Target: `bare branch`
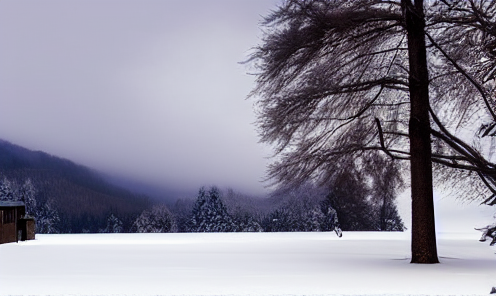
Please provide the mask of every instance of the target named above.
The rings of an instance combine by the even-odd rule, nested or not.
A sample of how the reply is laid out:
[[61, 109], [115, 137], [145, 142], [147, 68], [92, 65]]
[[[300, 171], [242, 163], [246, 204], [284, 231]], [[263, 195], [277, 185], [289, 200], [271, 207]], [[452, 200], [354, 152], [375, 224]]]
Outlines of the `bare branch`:
[[446, 59], [452, 63], [452, 64], [459, 72], [461, 74], [476, 88], [482, 97], [486, 106], [487, 110], [491, 115], [494, 121], [496, 121], [496, 115], [492, 109], [492, 108], [488, 100], [486, 93], [480, 84], [475, 81], [461, 66], [444, 51], [430, 35], [430, 34], [426, 33], [426, 35], [430, 41], [443, 55]]

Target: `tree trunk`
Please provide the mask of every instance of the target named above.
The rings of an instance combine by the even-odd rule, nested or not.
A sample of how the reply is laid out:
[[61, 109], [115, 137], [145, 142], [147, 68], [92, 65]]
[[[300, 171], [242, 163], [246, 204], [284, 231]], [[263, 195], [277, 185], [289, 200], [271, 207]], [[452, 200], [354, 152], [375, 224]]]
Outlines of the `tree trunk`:
[[409, 72], [410, 103], [411, 109], [409, 127], [411, 162], [412, 217], [412, 239], [411, 246], [412, 256], [411, 263], [438, 263], [434, 214], [432, 172], [430, 130], [429, 111], [428, 73], [426, 57], [425, 34], [425, 23], [423, 9], [423, 0], [414, 0], [414, 4], [409, 0], [402, 0], [402, 7], [408, 35], [409, 65], [410, 73]]

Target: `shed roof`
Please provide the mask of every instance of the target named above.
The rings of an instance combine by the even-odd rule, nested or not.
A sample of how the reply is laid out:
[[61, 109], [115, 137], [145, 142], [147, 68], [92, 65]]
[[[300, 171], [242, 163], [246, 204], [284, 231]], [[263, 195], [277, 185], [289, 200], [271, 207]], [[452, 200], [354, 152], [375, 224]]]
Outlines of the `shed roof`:
[[20, 201], [0, 201], [0, 207], [14, 207], [25, 206], [25, 203]]

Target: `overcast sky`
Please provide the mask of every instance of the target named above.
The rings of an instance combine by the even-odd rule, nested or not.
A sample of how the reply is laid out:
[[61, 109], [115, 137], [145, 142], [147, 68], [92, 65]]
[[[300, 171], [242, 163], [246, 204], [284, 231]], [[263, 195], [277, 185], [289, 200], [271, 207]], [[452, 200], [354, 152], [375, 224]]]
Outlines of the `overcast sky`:
[[238, 63], [247, 58], [251, 48], [260, 43], [260, 20], [279, 2], [274, 0], [191, 0], [0, 0], [0, 138], [34, 150], [41, 150], [99, 170], [119, 173], [166, 186], [194, 188], [204, 185], [229, 186], [247, 193], [265, 192], [262, 182], [270, 150], [259, 144], [254, 125], [253, 100], [245, 100], [253, 86], [254, 76], [248, 75], [249, 67]]
[[[41, 150], [105, 172], [116, 173], [166, 187], [194, 192], [201, 186], [217, 185], [222, 188], [230, 187], [247, 194], [262, 194], [266, 191], [261, 181], [264, 177], [270, 149], [259, 144], [254, 125], [253, 101], [245, 99], [253, 87], [253, 76], [247, 74], [251, 69], [238, 63], [247, 58], [251, 48], [260, 43], [261, 32], [259, 26], [260, 18], [276, 7], [276, 0], [0, 0], [0, 138], [34, 150]], [[468, 231], [491, 220], [494, 209], [463, 204], [441, 194], [436, 194], [436, 207], [439, 229], [453, 231], [461, 227]], [[407, 192], [399, 197], [399, 210], [406, 223], [410, 224], [410, 194]]]

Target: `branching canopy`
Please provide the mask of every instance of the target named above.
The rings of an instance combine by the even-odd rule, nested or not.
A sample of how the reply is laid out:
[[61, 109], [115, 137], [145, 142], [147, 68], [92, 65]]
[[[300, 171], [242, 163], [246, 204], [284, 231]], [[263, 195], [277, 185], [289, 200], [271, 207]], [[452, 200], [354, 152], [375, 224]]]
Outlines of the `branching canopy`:
[[[262, 45], [255, 50], [250, 59], [257, 69], [257, 86], [251, 95], [257, 99], [258, 125], [261, 141], [275, 145], [278, 158], [269, 168], [269, 178], [278, 184], [298, 183], [313, 178], [325, 183], [343, 168], [340, 163], [371, 161], [378, 158], [373, 155], [402, 160], [410, 159], [408, 126], [410, 113], [408, 51], [407, 36], [401, 1], [359, 0], [353, 1], [326, 0], [287, 0], [263, 22], [266, 31]], [[444, 168], [439, 173], [447, 177], [451, 174], [446, 168], [458, 169], [477, 174], [492, 192], [496, 193], [496, 165], [483, 156], [478, 146], [472, 143], [475, 134], [474, 125], [483, 123], [492, 128], [489, 123], [496, 122], [496, 99], [494, 95], [496, 68], [496, 2], [487, 0], [453, 1], [437, 0], [425, 2], [426, 39], [428, 60], [431, 133], [433, 152], [432, 161]]]

